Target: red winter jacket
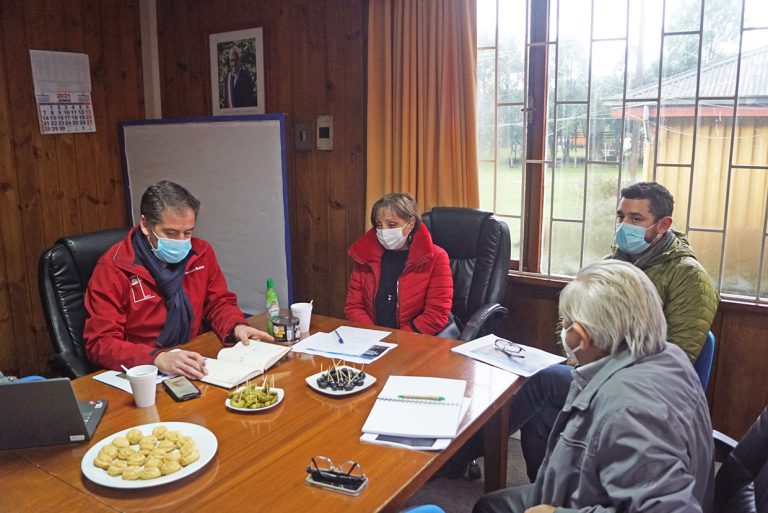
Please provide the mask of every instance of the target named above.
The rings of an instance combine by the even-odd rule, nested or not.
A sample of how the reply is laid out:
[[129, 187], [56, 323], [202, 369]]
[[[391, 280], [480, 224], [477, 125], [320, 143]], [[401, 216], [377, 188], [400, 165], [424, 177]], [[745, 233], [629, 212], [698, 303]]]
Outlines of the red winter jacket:
[[[136, 258], [131, 240], [135, 227], [123, 240], [110, 248], [98, 261], [86, 291], [85, 306], [89, 315], [85, 323], [84, 335], [88, 360], [96, 367], [119, 370], [122, 363], [127, 367], [153, 362], [158, 350], [154, 344], [164, 325], [167, 313], [165, 302], [148, 270]], [[203, 318], [210, 319], [213, 329], [222, 340], [239, 324], [244, 323], [244, 315], [238, 307], [236, 296], [229, 291], [213, 250], [206, 241], [192, 237], [192, 254], [187, 263], [183, 285], [193, 310], [193, 319], [189, 336], [200, 334]]]
[[[399, 322], [399, 329], [433, 335], [439, 332], [446, 326], [452, 305], [453, 291], [453, 281], [447, 252], [433, 243], [429, 232], [423, 224], [415, 232], [410, 246], [407, 261], [398, 282], [397, 318]], [[375, 299], [379, 284], [382, 257], [385, 250], [376, 237], [376, 229], [371, 229], [351, 246], [348, 253], [356, 262], [349, 284], [345, 308], [345, 315], [348, 320], [372, 325], [376, 325]]]

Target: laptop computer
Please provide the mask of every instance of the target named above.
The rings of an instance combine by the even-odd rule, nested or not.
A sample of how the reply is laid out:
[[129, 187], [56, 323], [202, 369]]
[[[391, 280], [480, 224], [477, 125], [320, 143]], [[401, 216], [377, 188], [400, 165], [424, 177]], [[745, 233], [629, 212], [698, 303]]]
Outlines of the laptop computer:
[[40, 446], [86, 442], [90, 440], [107, 407], [108, 400], [77, 401], [69, 379], [65, 378], [52, 379], [0, 384], [0, 410], [3, 414], [3, 419], [0, 423], [0, 449], [14, 449]]

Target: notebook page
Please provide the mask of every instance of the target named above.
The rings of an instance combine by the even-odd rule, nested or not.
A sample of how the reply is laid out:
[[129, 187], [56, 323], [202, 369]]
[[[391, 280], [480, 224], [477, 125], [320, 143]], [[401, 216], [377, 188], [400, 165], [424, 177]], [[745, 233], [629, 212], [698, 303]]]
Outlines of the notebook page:
[[464, 380], [427, 377], [401, 376], [391, 376], [380, 393], [363, 427], [362, 432], [397, 436], [410, 437], [455, 438], [461, 417], [461, 407], [466, 384]]

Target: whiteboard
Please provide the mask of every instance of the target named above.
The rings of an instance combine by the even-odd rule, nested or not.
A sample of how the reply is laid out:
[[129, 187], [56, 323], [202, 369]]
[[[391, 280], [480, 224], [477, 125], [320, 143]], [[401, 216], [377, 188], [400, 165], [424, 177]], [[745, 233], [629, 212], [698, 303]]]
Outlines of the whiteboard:
[[286, 176], [284, 115], [280, 114], [168, 120], [148, 120], [124, 122], [120, 127], [128, 207], [134, 224], [138, 224], [141, 195], [148, 186], [162, 179], [179, 183], [202, 202], [193, 235], [209, 242], [214, 249], [230, 290], [237, 295], [240, 308], [248, 315], [265, 311], [266, 279], [273, 277], [282, 309], [292, 303], [292, 284], [290, 272], [290, 247]]

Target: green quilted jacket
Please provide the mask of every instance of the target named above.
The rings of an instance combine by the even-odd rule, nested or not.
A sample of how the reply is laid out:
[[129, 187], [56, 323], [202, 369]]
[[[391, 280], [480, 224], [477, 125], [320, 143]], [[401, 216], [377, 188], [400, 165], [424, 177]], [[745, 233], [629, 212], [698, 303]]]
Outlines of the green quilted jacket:
[[[719, 301], [719, 295], [713, 286], [709, 276], [697, 260], [693, 251], [689, 245], [685, 234], [671, 230], [661, 240], [633, 264], [645, 272], [657, 289], [661, 298], [667, 323], [667, 340], [679, 346], [685, 351], [692, 362], [697, 358], [713, 321]], [[631, 262], [629, 255], [616, 248], [609, 257]]]

